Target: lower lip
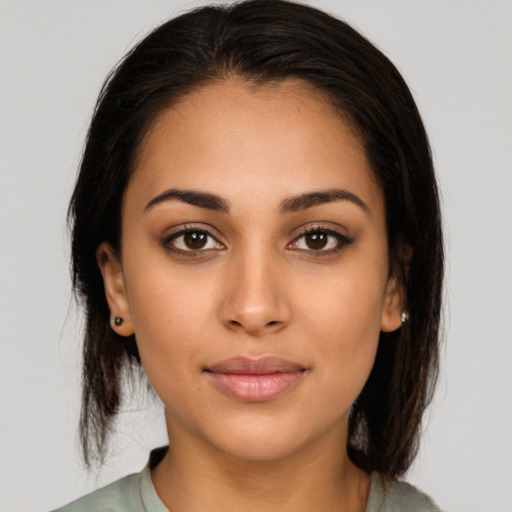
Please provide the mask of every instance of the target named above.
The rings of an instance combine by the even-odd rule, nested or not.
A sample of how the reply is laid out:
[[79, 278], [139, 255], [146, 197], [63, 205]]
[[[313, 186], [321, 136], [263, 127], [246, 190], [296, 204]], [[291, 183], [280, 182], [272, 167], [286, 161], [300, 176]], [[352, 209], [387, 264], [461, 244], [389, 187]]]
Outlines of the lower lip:
[[229, 373], [209, 372], [208, 374], [217, 388], [218, 388], [226, 394], [246, 402], [261, 402], [273, 399], [292, 389], [301, 379], [304, 375], [304, 371], [292, 371], [267, 374], [241, 374]]

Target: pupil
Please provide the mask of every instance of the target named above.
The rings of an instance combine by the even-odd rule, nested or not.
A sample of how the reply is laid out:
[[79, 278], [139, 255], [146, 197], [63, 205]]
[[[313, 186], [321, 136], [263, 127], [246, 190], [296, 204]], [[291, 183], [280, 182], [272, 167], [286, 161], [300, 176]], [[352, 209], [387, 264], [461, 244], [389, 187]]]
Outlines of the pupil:
[[195, 250], [203, 248], [206, 244], [207, 240], [207, 234], [200, 232], [191, 232], [184, 235], [184, 241], [187, 247]]
[[310, 249], [318, 250], [323, 248], [327, 245], [328, 236], [324, 233], [311, 233], [306, 236], [306, 243]]

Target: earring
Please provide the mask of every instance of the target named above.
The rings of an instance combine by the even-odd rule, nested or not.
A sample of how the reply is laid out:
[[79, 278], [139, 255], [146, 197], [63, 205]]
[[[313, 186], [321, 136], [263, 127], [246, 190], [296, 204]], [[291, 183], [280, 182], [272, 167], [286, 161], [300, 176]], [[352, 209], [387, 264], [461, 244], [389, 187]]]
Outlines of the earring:
[[116, 326], [120, 326], [123, 322], [124, 321], [122, 317], [116, 316], [114, 320], [114, 325]]
[[409, 316], [407, 312], [405, 311], [404, 310], [401, 314], [401, 323], [404, 324], [408, 321]]

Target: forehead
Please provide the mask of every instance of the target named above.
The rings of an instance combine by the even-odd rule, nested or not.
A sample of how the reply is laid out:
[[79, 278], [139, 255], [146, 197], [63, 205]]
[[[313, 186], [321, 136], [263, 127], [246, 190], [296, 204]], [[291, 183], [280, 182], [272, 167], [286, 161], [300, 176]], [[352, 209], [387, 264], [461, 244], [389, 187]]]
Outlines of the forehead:
[[263, 200], [274, 196], [276, 203], [285, 196], [303, 193], [307, 189], [354, 187], [371, 203], [380, 193], [366, 155], [362, 141], [352, 124], [326, 97], [305, 83], [295, 80], [259, 85], [250, 84], [240, 79], [230, 79], [205, 85], [186, 95], [173, 106], [162, 113], [148, 132], [141, 146], [137, 163], [129, 188], [134, 185], [148, 196], [155, 195], [168, 188], [205, 188], [215, 193], [231, 196], [244, 192], [249, 188]]

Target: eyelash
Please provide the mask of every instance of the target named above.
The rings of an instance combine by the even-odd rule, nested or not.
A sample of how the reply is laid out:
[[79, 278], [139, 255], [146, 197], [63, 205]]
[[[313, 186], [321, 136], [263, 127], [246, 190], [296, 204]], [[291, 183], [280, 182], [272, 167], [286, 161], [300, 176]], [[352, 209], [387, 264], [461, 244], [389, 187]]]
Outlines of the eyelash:
[[[165, 249], [177, 254], [187, 257], [196, 257], [211, 250], [223, 250], [226, 248], [208, 229], [191, 226], [184, 226], [161, 240], [161, 246]], [[336, 231], [320, 226], [309, 226], [300, 233], [287, 247], [293, 249], [309, 253], [312, 256], [319, 257], [331, 255], [337, 253], [345, 247], [351, 245], [354, 241], [353, 239]], [[319, 250], [294, 247], [303, 239], [308, 235], [314, 234], [326, 235], [336, 240], [336, 245], [327, 249], [320, 248]], [[213, 240], [217, 247], [213, 247], [194, 249], [183, 249], [175, 246], [176, 240], [187, 235], [197, 234], [204, 235], [210, 240], [206, 240], [206, 245]]]
[[177, 254], [189, 257], [196, 257], [201, 255], [201, 253], [207, 252], [212, 249], [212, 248], [188, 249], [182, 249], [173, 245], [179, 238], [184, 237], [188, 234], [200, 234], [205, 235], [208, 239], [206, 243], [207, 244], [213, 240], [218, 247], [213, 248], [214, 249], [222, 250], [226, 247], [220, 242], [207, 229], [191, 226], [184, 226], [184, 227], [175, 231], [161, 240], [161, 246], [165, 249]]
[[334, 230], [321, 226], [316, 226], [309, 226], [302, 231], [288, 246], [289, 247], [297, 243], [308, 235], [317, 234], [326, 235], [335, 239], [336, 241], [336, 245], [328, 249], [321, 249], [317, 250], [311, 249], [302, 249], [298, 248], [297, 250], [301, 250], [306, 252], [315, 257], [320, 257], [332, 255], [337, 253], [345, 247], [350, 246], [355, 240]]

